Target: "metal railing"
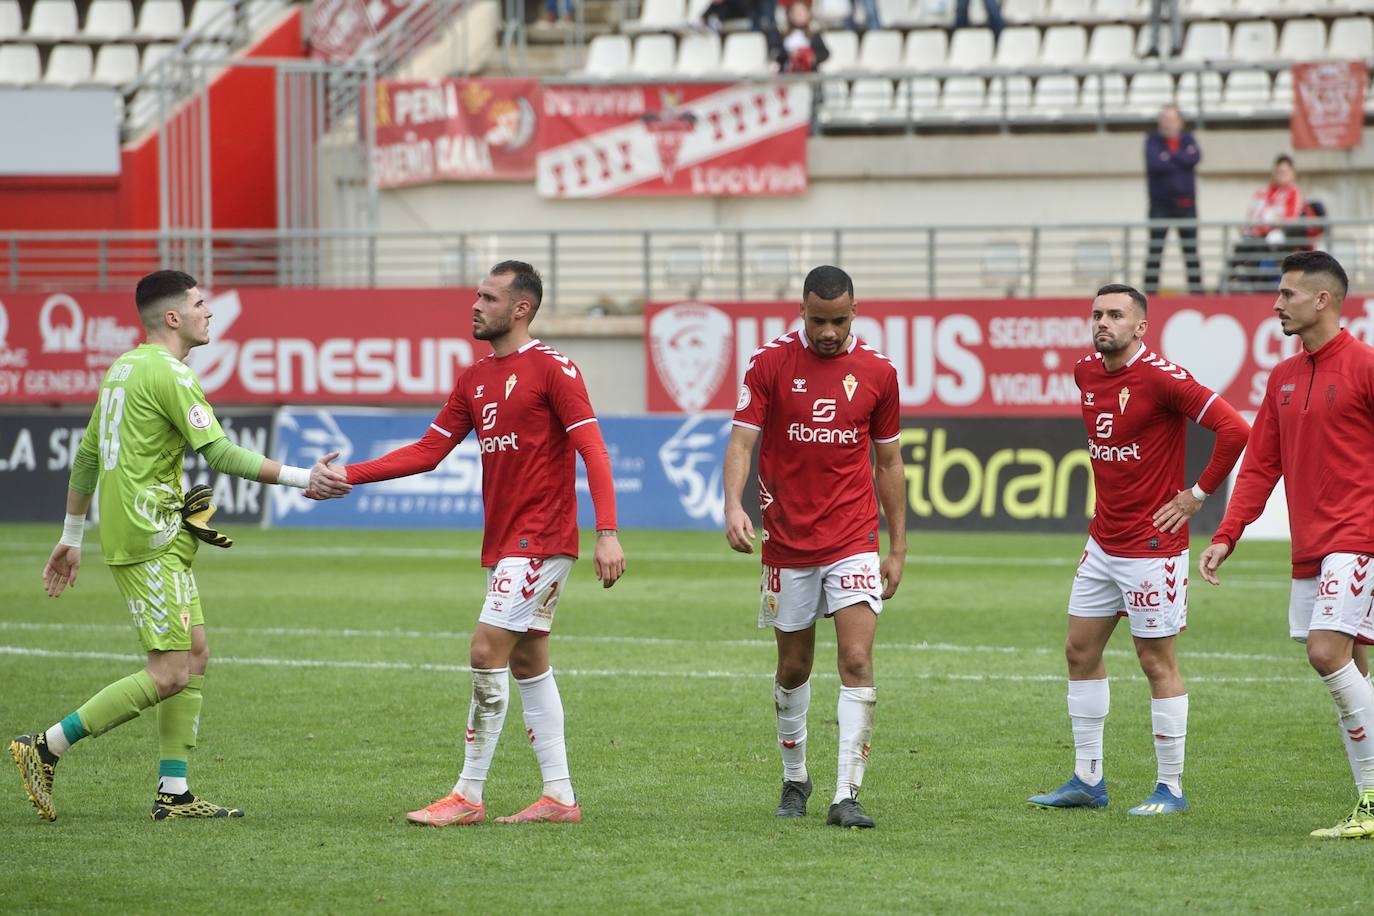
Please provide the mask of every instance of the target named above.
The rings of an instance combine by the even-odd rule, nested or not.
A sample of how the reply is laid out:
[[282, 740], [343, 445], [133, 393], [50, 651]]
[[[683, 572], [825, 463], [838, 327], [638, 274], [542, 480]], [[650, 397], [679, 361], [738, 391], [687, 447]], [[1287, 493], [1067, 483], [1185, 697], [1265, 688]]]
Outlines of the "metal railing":
[[[1323, 233], [1308, 239], [1300, 225], [1290, 226], [1290, 244], [1270, 247], [1244, 233], [1243, 224], [1157, 222], [1027, 225], [601, 230], [366, 231], [362, 230], [73, 233], [33, 232], [0, 234], [0, 290], [128, 290], [142, 274], [160, 267], [182, 267], [196, 274], [204, 286], [381, 287], [475, 286], [495, 262], [512, 257], [532, 262], [544, 274], [547, 308], [564, 314], [637, 312], [649, 300], [700, 298], [715, 301], [798, 298], [805, 271], [819, 263], [838, 263], [855, 276], [861, 298], [965, 298], [1079, 295], [1105, 282], [1143, 283], [1151, 230], [1195, 225], [1203, 290], [1222, 292], [1273, 289], [1278, 260], [1298, 245], [1323, 247], [1343, 262], [1355, 287], [1374, 285], [1374, 221], [1327, 221], [1309, 226]], [[1170, 232], [1165, 244], [1160, 287], [1182, 291], [1187, 285], [1177, 234]], [[1237, 243], [1245, 240], [1253, 251], [1236, 264]]]

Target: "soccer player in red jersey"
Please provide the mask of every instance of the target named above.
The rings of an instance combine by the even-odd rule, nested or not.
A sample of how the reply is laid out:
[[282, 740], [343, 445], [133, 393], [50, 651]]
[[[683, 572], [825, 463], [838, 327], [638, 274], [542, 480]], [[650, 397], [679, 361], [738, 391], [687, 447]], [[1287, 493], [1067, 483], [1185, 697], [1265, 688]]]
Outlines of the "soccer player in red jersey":
[[1327, 838], [1374, 837], [1374, 685], [1370, 681], [1366, 645], [1374, 643], [1374, 563], [1374, 350], [1340, 328], [1340, 311], [1349, 283], [1343, 267], [1325, 251], [1291, 253], [1281, 264], [1280, 286], [1274, 307], [1285, 336], [1299, 335], [1304, 349], [1273, 368], [1255, 422], [1254, 431], [1223, 521], [1199, 562], [1203, 579], [1218, 585], [1217, 569], [1233, 551], [1246, 526], [1260, 516], [1279, 477], [1284, 479], [1291, 532], [1292, 568], [1289, 614], [1291, 638], [1306, 644], [1309, 661], [1333, 696], [1360, 800], [1351, 816], [1336, 826], [1313, 831], [1312, 836]]
[[[1028, 799], [1031, 804], [1047, 808], [1106, 807], [1108, 795], [1102, 767], [1104, 725], [1111, 701], [1103, 654], [1120, 616], [1127, 616], [1139, 660], [1150, 686], [1158, 781], [1152, 795], [1128, 813], [1135, 815], [1169, 814], [1188, 810], [1181, 783], [1189, 702], [1175, 656], [1175, 636], [1187, 626], [1188, 521], [1225, 480], [1245, 447], [1249, 426], [1225, 400], [1193, 379], [1188, 371], [1151, 351], [1142, 340], [1147, 328], [1147, 298], [1133, 287], [1113, 283], [1100, 289], [1091, 306], [1095, 352], [1074, 366], [1096, 489], [1096, 509], [1069, 598], [1066, 654], [1069, 672], [1068, 705], [1076, 751], [1075, 774], [1057, 790]], [[1190, 421], [1216, 431], [1216, 442], [1209, 463], [1194, 486], [1185, 489], [1185, 432]]]
[[482, 455], [485, 520], [481, 562], [488, 572], [488, 591], [471, 644], [473, 691], [467, 725], [464, 767], [452, 793], [406, 816], [410, 822], [437, 826], [480, 823], [484, 819], [483, 788], [507, 711], [509, 673], [513, 673], [523, 701], [525, 725], [545, 782], [541, 798], [521, 812], [497, 822], [580, 821], [582, 815], [571, 786], [564, 739], [564, 712], [549, 660], [548, 637], [556, 609], [578, 551], [574, 450], [582, 455], [596, 512], [595, 574], [606, 589], [624, 573], [625, 559], [617, 537], [611, 464], [579, 369], [566, 357], [530, 336], [528, 327], [542, 299], [542, 281], [534, 268], [522, 261], [503, 261], [495, 266], [479, 288], [473, 308], [473, 336], [491, 343], [494, 352], [462, 372], [447, 402], [421, 440], [376, 459], [347, 466], [348, 482], [363, 484], [432, 470], [474, 429]]
[[[806, 727], [816, 623], [822, 616], [835, 618], [840, 679], [838, 780], [827, 823], [845, 827], [874, 827], [857, 800], [869, 754], [876, 701], [871, 653], [878, 614], [900, 584], [905, 556], [905, 481], [899, 447], [899, 393], [895, 366], [850, 333], [855, 311], [853, 280], [836, 266], [821, 266], [806, 276], [801, 307], [802, 329], [780, 337], [754, 352], [745, 374], [724, 465], [726, 539], [735, 551], [753, 553], [754, 528], [741, 503], [755, 443], [761, 438], [759, 481], [763, 529], [760, 626], [774, 628], [778, 653], [774, 698], [784, 774], [778, 816], [804, 816], [813, 785], [806, 767]], [[879, 561], [878, 512], [870, 447], [876, 451], [877, 492], [888, 520], [889, 553]]]

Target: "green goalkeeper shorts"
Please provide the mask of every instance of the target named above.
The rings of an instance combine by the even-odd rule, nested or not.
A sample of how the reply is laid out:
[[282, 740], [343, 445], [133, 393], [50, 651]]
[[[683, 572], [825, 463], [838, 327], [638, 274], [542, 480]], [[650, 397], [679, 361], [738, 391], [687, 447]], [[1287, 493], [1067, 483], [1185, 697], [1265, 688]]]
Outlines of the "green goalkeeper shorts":
[[156, 558], [133, 564], [110, 567], [120, 593], [126, 602], [145, 651], [185, 651], [191, 649], [191, 628], [204, 623], [197, 585], [191, 567], [199, 542], [183, 528], [167, 551]]

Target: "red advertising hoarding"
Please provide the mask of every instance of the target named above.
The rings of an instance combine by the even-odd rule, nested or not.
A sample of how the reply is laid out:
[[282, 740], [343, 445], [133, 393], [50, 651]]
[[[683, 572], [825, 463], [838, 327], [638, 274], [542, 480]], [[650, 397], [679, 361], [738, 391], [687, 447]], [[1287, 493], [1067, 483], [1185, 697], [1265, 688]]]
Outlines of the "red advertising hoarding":
[[1292, 68], [1293, 103], [1290, 126], [1294, 147], [1298, 149], [1351, 149], [1361, 145], [1368, 69], [1365, 61], [1328, 61], [1294, 64]]
[[[446, 399], [462, 369], [490, 350], [470, 336], [474, 289], [290, 290], [247, 288], [207, 292], [212, 311], [210, 344], [193, 349], [187, 359], [215, 404], [335, 403], [436, 405]], [[117, 356], [141, 342], [143, 335], [130, 293], [56, 294], [11, 294], [0, 297], [0, 404], [41, 403], [91, 403], [106, 369]]]
[[580, 86], [545, 86], [541, 94], [537, 184], [541, 196], [560, 198], [589, 198], [622, 195], [692, 195], [725, 196], [799, 194], [808, 189], [806, 142], [810, 124], [811, 88], [805, 83], [781, 82], [773, 84], [679, 84]]
[[[905, 415], [1070, 416], [1078, 412], [1078, 392], [1072, 377], [1074, 362], [1091, 351], [1087, 299], [1006, 300], [862, 301], [853, 331], [889, 358], [897, 368], [903, 411]], [[650, 412], [732, 410], [745, 366], [757, 346], [799, 326], [796, 302], [701, 303], [652, 303], [645, 311], [646, 399]], [[1204, 384], [1219, 392], [1239, 410], [1257, 409], [1271, 368], [1299, 348], [1299, 339], [1284, 337], [1272, 312], [1273, 296], [1157, 298], [1151, 302], [1146, 344], [1192, 372]], [[1351, 333], [1374, 345], [1374, 297], [1348, 296], [1343, 313]]]
[[437, 81], [381, 81], [377, 88], [375, 165], [379, 188], [387, 189], [450, 180], [496, 180], [529, 179], [536, 173], [538, 80], [529, 79], [504, 79], [456, 78]]

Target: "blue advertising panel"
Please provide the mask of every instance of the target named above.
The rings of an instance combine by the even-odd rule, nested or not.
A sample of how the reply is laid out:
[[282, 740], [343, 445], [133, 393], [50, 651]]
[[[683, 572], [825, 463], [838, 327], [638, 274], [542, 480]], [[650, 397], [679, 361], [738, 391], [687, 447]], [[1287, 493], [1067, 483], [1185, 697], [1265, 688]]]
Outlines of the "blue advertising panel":
[[[622, 527], [719, 530], [723, 525], [722, 461], [730, 429], [729, 415], [710, 414], [687, 417], [603, 418], [599, 421], [611, 460], [616, 487], [618, 524]], [[481, 465], [477, 442], [471, 437], [459, 444], [432, 473], [359, 486], [348, 498], [321, 502], [308, 500], [298, 491], [272, 487], [271, 520], [274, 525], [296, 527], [439, 528], [480, 528], [482, 524]], [[339, 451], [341, 463], [364, 461], [418, 440], [434, 418], [431, 411], [288, 407], [278, 411], [275, 457], [283, 463], [306, 467], [330, 451]], [[594, 525], [594, 512], [580, 458], [576, 465], [580, 525], [587, 529]]]

